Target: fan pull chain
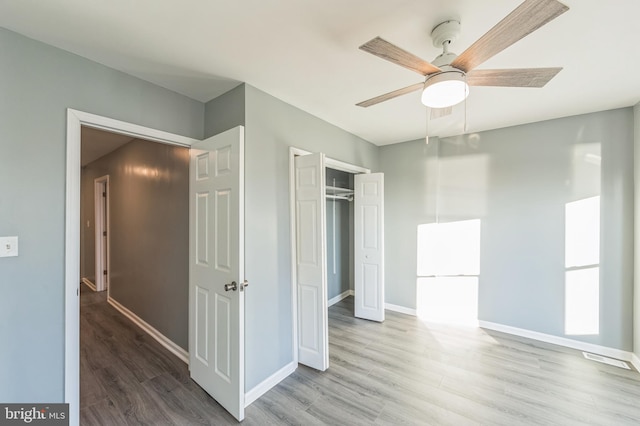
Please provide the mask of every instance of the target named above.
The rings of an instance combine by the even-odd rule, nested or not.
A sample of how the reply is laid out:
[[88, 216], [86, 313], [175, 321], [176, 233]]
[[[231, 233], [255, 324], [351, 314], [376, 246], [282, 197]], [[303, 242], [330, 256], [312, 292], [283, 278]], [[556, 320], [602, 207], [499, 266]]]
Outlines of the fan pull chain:
[[440, 182], [440, 176], [441, 172], [440, 167], [440, 140], [439, 137], [435, 144], [435, 150], [434, 148], [435, 154], [436, 171], [435, 184], [435, 198], [434, 202], [435, 206], [435, 223], [438, 224], [439, 222], [439, 214]]
[[429, 127], [430, 113], [430, 109], [429, 107], [425, 107], [426, 115], [426, 123], [425, 134], [426, 132], [425, 140], [425, 144], [428, 145], [429, 145]]
[[[464, 101], [464, 122], [463, 133], [466, 134], [467, 132], [467, 108], [468, 96], [465, 96]], [[464, 76], [466, 87], [462, 87], [464, 88], [461, 90], [465, 91], [468, 86], [466, 73]]]

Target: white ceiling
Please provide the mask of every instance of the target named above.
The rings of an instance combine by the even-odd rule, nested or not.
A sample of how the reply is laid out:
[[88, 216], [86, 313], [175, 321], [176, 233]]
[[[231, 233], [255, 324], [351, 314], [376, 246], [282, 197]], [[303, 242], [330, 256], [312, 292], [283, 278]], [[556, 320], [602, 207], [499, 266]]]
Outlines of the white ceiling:
[[[454, 18], [462, 21], [462, 34], [450, 50], [460, 53], [522, 2], [518, 0], [281, 0], [275, 1], [253, 0], [109, 0], [1, 0], [0, 5], [0, 26], [115, 68], [201, 101], [208, 101], [243, 81], [371, 142], [382, 145], [425, 137], [427, 115], [417, 92], [366, 109], [354, 106], [358, 102], [421, 81], [417, 74], [358, 50], [358, 46], [378, 35], [429, 61], [440, 53], [428, 37], [431, 29], [442, 20]], [[467, 131], [472, 132], [577, 114], [633, 105], [640, 100], [639, 55], [640, 29], [640, 0], [562, 0], [571, 10], [483, 64], [477, 68], [565, 67], [544, 89], [527, 89], [472, 87], [467, 104]], [[436, 119], [431, 121], [430, 133], [442, 136], [461, 132], [465, 109], [460, 106], [453, 128], [438, 128]]]

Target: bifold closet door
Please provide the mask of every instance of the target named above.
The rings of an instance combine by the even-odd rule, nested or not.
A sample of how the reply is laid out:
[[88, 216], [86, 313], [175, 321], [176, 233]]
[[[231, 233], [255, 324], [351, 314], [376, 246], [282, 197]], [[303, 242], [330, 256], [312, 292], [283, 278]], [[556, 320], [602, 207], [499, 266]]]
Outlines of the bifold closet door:
[[355, 266], [354, 270], [355, 286], [355, 317], [376, 321], [384, 321], [385, 316], [384, 305], [384, 175], [381, 173], [355, 174], [354, 203], [354, 258]]
[[295, 203], [296, 225], [296, 263], [298, 322], [298, 357], [300, 363], [322, 371], [329, 367], [328, 351], [328, 322], [326, 238], [325, 167], [323, 153], [295, 157]]

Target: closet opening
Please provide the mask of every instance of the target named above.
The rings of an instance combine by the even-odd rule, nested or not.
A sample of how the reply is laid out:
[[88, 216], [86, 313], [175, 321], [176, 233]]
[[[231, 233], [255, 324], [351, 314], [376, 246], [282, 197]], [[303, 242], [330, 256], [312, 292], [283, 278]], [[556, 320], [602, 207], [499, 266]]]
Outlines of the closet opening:
[[[354, 174], [326, 167], [326, 189], [325, 193], [326, 203], [326, 236], [327, 258], [327, 289], [328, 307], [333, 305], [354, 294], [353, 242], [354, 220], [353, 204], [354, 196]], [[354, 304], [352, 298], [350, 304]]]
[[325, 157], [323, 153], [312, 153], [290, 147], [290, 194], [291, 222], [293, 342], [294, 360], [300, 363], [322, 371], [329, 367], [328, 307], [353, 294], [353, 309], [355, 317], [380, 322], [384, 321], [384, 182], [383, 173], [373, 173], [368, 169]]

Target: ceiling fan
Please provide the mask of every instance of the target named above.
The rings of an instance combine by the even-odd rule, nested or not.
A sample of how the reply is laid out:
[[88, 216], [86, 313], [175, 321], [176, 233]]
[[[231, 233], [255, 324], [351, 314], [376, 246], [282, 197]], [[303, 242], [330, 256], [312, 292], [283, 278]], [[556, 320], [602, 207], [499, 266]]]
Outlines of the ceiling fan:
[[562, 14], [570, 8], [556, 0], [525, 0], [523, 3], [458, 56], [448, 50], [450, 45], [460, 33], [460, 22], [453, 20], [445, 21], [434, 28], [431, 35], [435, 47], [443, 47], [443, 53], [430, 63], [379, 37], [374, 38], [359, 48], [364, 51], [416, 72], [426, 77], [425, 81], [381, 95], [357, 104], [357, 106], [368, 107], [422, 89], [422, 103], [431, 108], [443, 108], [452, 106], [464, 100], [468, 95], [470, 86], [535, 87], [542, 87], [560, 71], [562, 67], [548, 68], [493, 69], [475, 70], [477, 66]]

